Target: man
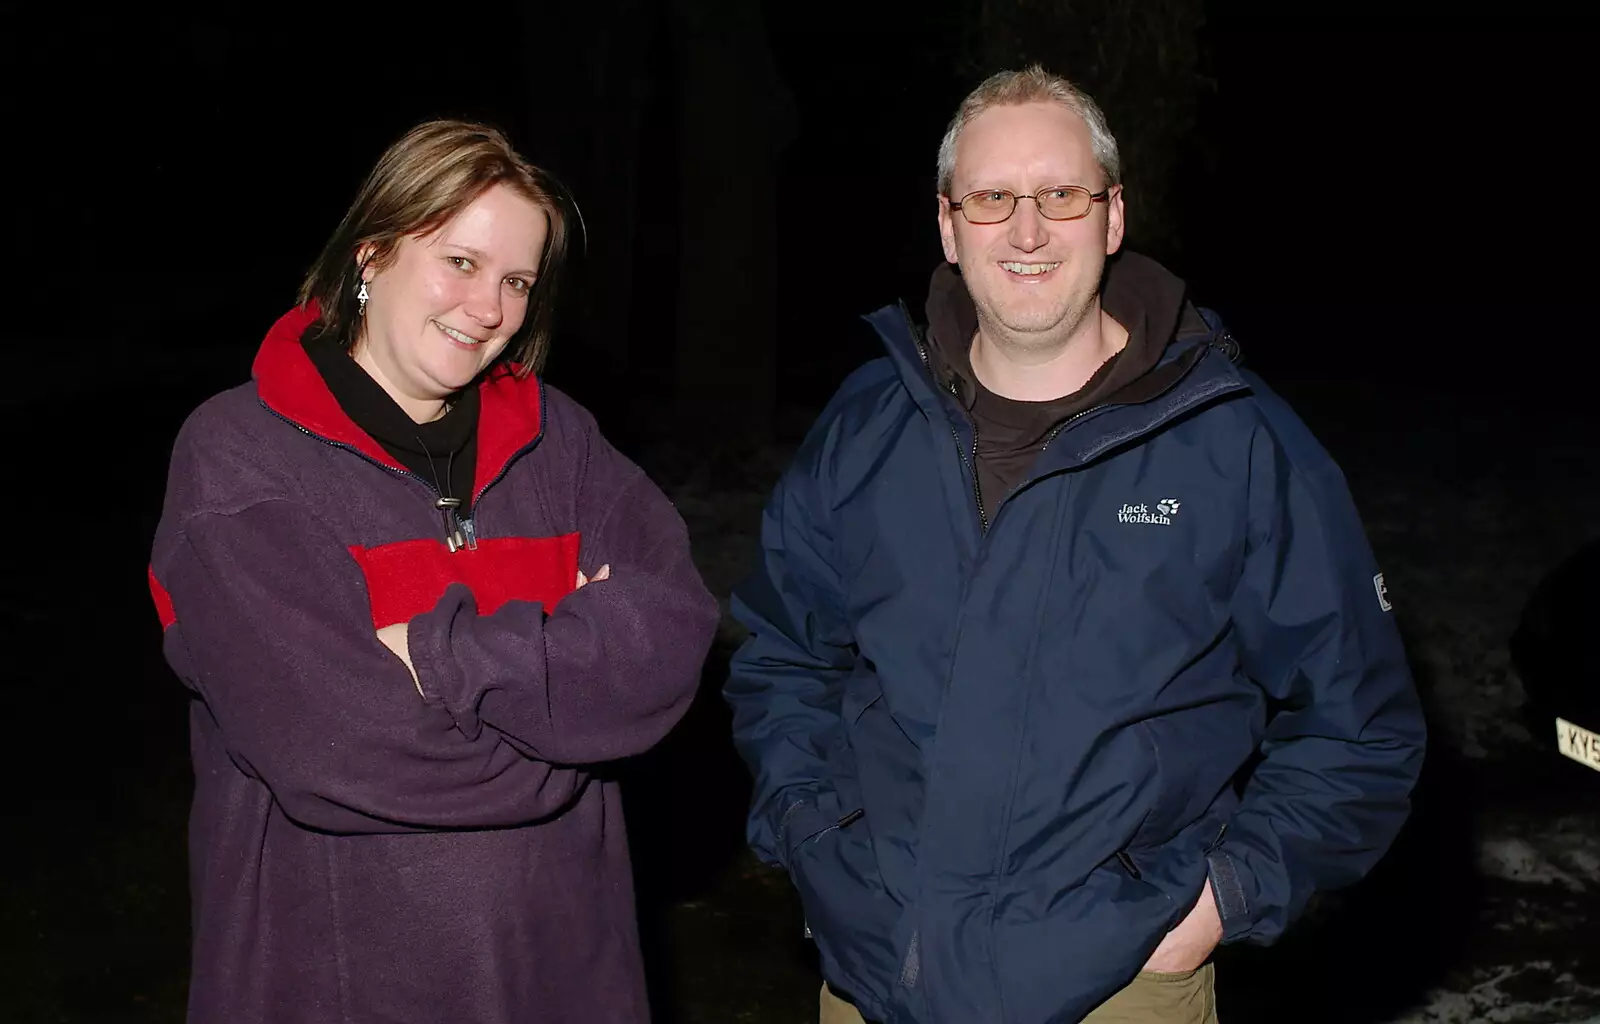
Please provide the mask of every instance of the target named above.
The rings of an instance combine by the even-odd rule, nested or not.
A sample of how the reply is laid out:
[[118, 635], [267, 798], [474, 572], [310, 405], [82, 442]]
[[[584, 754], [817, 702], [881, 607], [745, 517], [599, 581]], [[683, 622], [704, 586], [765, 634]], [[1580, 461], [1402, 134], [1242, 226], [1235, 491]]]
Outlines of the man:
[[748, 837], [760, 856], [791, 871], [824, 967], [823, 1020], [945, 1024], [1215, 1020], [1211, 952], [1220, 941], [1273, 942], [1318, 889], [1354, 882], [1373, 866], [1401, 826], [1422, 757], [1425, 730], [1384, 587], [1339, 471], [1285, 404], [1233, 361], [1232, 339], [1185, 300], [1183, 283], [1152, 261], [1119, 251], [1125, 215], [1116, 144], [1096, 104], [1069, 83], [1035, 68], [990, 77], [962, 103], [940, 148], [938, 224], [947, 261], [933, 276], [925, 335], [893, 307], [870, 316], [889, 352], [846, 380], [776, 489], [764, 518], [760, 567], [735, 597], [735, 612], [751, 631], [726, 684], [737, 742], [757, 777]]

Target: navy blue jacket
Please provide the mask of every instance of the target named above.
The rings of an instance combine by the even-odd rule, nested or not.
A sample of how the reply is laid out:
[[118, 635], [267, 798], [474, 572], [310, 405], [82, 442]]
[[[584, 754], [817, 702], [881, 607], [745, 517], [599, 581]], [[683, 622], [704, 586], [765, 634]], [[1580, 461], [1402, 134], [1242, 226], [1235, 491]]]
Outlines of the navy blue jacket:
[[[734, 613], [752, 634], [735, 656], [724, 692], [733, 709], [736, 742], [757, 777], [748, 837], [761, 858], [791, 871], [828, 980], [872, 1018], [892, 1022], [1037, 1024], [1076, 1021], [1130, 980], [1211, 879], [1228, 940], [1274, 941], [1316, 890], [1356, 881], [1382, 856], [1404, 820], [1424, 747], [1424, 725], [1383, 584], [1341, 473], [1288, 406], [1227, 356], [1221, 332], [1174, 340], [1164, 356], [1190, 364], [1174, 386], [1144, 404], [1103, 406], [1073, 419], [1042, 451], [1030, 475], [980, 525], [970, 459], [973, 429], [957, 404], [934, 384], [916, 328], [902, 308], [869, 316], [889, 351], [843, 383], [777, 487], [763, 519], [759, 568], [734, 596]], [[1263, 756], [1240, 788], [1234, 779], [1258, 753]]]

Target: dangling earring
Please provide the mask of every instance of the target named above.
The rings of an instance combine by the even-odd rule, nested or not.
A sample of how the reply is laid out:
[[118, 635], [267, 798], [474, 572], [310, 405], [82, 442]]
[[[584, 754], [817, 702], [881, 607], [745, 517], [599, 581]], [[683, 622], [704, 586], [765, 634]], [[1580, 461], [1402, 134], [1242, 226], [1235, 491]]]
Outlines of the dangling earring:
[[364, 316], [366, 306], [369, 296], [366, 284], [363, 280], [356, 294], [358, 302], [358, 315]]

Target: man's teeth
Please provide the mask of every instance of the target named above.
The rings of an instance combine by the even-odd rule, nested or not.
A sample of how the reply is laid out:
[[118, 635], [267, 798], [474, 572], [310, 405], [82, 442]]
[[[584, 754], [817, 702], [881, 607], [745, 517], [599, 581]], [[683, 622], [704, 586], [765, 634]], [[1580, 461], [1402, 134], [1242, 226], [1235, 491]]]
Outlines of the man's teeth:
[[464, 344], [475, 345], [483, 343], [480, 339], [474, 338], [442, 324], [436, 324], [446, 334], [456, 340]]
[[1060, 265], [1059, 261], [1055, 262], [1039, 264], [1012, 262], [1001, 262], [1002, 268], [1017, 274], [1031, 276], [1046, 273]]

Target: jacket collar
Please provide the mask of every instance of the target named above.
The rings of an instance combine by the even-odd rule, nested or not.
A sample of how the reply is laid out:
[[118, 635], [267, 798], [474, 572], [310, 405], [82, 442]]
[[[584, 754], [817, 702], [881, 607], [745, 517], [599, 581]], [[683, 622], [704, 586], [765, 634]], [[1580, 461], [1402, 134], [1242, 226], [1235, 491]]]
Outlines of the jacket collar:
[[[300, 340], [318, 318], [319, 310], [314, 302], [285, 313], [269, 330], [255, 358], [252, 371], [260, 401], [270, 411], [323, 441], [351, 449], [374, 463], [402, 472], [410, 473], [353, 421], [333, 397]], [[538, 441], [542, 433], [543, 383], [534, 374], [519, 380], [509, 366], [493, 366], [477, 385], [481, 403], [478, 431], [478, 458], [474, 476], [474, 502], [511, 462]]]
[[[1168, 343], [1160, 367], [1165, 369], [1176, 361], [1182, 370], [1167, 388], [1136, 404], [1110, 404], [1099, 406], [1069, 419], [1046, 446], [1049, 455], [1040, 462], [1039, 472], [1080, 465], [1110, 450], [1149, 433], [1196, 408], [1228, 393], [1247, 391], [1249, 386], [1226, 351], [1226, 331], [1214, 317], [1205, 321], [1206, 332], [1186, 333]], [[877, 311], [864, 318], [876, 329], [909, 394], [927, 416], [950, 422], [960, 431], [971, 429], [955, 400], [938, 385], [928, 365], [926, 342], [903, 302]]]

